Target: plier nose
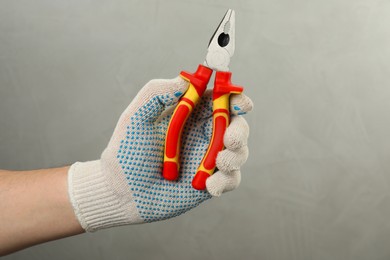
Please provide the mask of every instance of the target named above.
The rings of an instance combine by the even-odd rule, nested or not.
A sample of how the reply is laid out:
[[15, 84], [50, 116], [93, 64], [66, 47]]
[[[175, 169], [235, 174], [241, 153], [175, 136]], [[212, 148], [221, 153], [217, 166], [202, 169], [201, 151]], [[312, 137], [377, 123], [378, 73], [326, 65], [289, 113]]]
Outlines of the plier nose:
[[235, 14], [234, 10], [230, 9], [227, 12], [209, 41], [208, 50], [205, 61], [204, 60], [204, 65], [214, 70], [219, 71], [229, 71], [228, 67], [230, 62], [230, 58], [233, 56], [235, 48]]
[[223, 137], [230, 120], [230, 104], [229, 99], [231, 94], [238, 94], [244, 91], [242, 87], [233, 85], [230, 80], [231, 76], [229, 69], [230, 58], [233, 56], [235, 48], [235, 12], [229, 8], [210, 40], [206, 57], [203, 65], [199, 65], [197, 71], [193, 73], [183, 71], [179, 74], [182, 78], [189, 82], [189, 86], [186, 92], [182, 97], [174, 111], [168, 126], [165, 143], [163, 173], [164, 178], [168, 180], [175, 180], [179, 177], [181, 139], [183, 128], [189, 116], [205, 91], [213, 71], [216, 71], [213, 93], [213, 130], [209, 146], [197, 171], [192, 182], [192, 186], [198, 190], [204, 190], [206, 187], [206, 179], [213, 174], [216, 166], [216, 158], [218, 153], [224, 148], [223, 141]]

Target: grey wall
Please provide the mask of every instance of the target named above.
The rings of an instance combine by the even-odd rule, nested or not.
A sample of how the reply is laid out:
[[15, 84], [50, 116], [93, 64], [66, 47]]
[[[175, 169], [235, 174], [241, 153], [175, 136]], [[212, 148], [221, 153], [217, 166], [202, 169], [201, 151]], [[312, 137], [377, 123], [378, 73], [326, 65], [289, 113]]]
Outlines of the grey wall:
[[119, 115], [143, 85], [152, 78], [173, 78], [183, 69], [194, 70], [203, 59], [209, 38], [227, 8], [236, 9], [237, 28], [236, 53], [231, 66], [235, 83], [246, 86], [245, 92], [255, 101], [255, 111], [246, 117], [251, 126], [250, 157], [243, 169], [243, 180], [239, 189], [209, 202], [178, 218], [158, 223], [117, 228], [40, 245], [4, 258], [5, 260], [32, 259], [266, 259], [274, 260], [335, 259], [390, 259], [390, 114], [390, 2], [375, 0], [281, 0], [239, 1], [231, 0], [105, 1], [71, 0], [65, 1], [43, 0], [39, 1], [1, 0], [0, 5], [0, 168], [15, 169], [29, 169], [69, 164], [78, 160], [97, 159], [108, 141]]

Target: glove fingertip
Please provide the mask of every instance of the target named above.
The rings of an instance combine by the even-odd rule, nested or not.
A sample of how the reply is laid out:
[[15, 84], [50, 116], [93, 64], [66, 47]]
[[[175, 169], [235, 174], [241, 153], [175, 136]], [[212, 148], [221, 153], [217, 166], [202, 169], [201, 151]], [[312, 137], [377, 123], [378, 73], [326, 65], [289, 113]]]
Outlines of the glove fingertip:
[[244, 94], [240, 94], [236, 95], [232, 95], [231, 99], [230, 100], [231, 114], [236, 115], [242, 115], [247, 113], [253, 110], [253, 102], [249, 97]]
[[210, 176], [206, 181], [206, 188], [209, 193], [214, 197], [220, 197], [222, 194], [224, 189], [223, 184], [223, 183], [219, 181], [215, 174], [218, 174], [216, 172], [214, 175]]
[[232, 150], [236, 150], [242, 147], [247, 144], [247, 142], [249, 135], [249, 126], [245, 119], [243, 117], [239, 116], [236, 116], [232, 117], [231, 122], [229, 126], [226, 130], [224, 137], [224, 144], [226, 148]]
[[234, 171], [227, 173], [222, 171], [218, 171], [208, 178], [206, 182], [206, 186], [207, 190], [212, 196], [217, 197], [221, 196], [223, 193], [231, 191], [237, 188], [239, 185], [241, 181], [241, 175], [240, 171]]

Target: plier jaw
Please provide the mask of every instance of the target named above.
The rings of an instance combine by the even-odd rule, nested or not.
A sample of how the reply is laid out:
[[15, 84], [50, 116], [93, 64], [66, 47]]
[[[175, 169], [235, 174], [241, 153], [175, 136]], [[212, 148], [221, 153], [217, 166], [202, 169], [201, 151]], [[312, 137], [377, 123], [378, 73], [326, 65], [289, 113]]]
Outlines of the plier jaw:
[[229, 71], [229, 67], [230, 59], [233, 56], [235, 48], [235, 13], [233, 9], [229, 9], [226, 13], [224, 17], [211, 38], [209, 42], [208, 50], [205, 61], [204, 60], [204, 65], [214, 70], [219, 71]]

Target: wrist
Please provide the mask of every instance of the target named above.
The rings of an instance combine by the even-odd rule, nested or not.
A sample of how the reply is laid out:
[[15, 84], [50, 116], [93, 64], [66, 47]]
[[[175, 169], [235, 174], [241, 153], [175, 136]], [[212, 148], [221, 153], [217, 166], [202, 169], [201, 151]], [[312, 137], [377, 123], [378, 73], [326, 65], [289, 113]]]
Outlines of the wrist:
[[102, 164], [100, 160], [85, 162], [77, 162], [70, 167], [68, 174], [68, 189], [70, 200], [77, 218], [81, 226], [87, 231], [93, 232], [97, 230], [115, 226], [137, 223], [136, 219], [137, 212], [135, 208], [128, 204], [128, 199], [124, 200], [116, 187], [114, 187], [108, 178], [109, 177], [103, 173]]

